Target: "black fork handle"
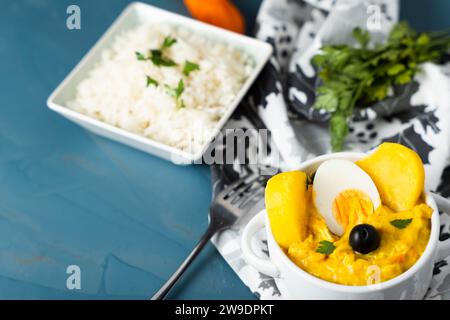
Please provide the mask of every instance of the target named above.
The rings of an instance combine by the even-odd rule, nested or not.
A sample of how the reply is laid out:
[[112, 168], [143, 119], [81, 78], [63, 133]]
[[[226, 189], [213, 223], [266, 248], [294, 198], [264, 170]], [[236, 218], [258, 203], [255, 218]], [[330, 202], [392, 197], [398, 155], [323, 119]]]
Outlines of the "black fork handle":
[[167, 295], [172, 288], [193, 261], [212, 237], [217, 233], [218, 229], [211, 224], [209, 224], [208, 228], [200, 240], [192, 251], [189, 255], [183, 262], [180, 266], [168, 280], [160, 289], [150, 300], [164, 300]]

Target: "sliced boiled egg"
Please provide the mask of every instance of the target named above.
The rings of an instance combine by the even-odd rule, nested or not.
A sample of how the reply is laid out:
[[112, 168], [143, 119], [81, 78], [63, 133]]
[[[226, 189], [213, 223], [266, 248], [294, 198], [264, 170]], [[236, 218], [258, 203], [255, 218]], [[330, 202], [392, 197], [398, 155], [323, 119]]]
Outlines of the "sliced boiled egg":
[[371, 214], [376, 210], [381, 203], [379, 194], [376, 186], [368, 174], [354, 163], [347, 160], [334, 159], [326, 161], [320, 165], [315, 174], [313, 185], [313, 198], [315, 207], [318, 212], [324, 219], [330, 231], [339, 236], [343, 235], [348, 225], [353, 226], [361, 222], [362, 218]]

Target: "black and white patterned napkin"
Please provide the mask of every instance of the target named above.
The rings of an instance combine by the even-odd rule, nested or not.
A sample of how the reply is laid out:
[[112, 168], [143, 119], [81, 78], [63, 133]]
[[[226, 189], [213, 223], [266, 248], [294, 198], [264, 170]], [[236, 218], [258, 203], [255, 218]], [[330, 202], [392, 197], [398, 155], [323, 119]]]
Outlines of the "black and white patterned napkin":
[[[272, 57], [246, 99], [227, 124], [226, 128], [259, 129], [269, 129], [271, 142], [266, 165], [273, 164], [273, 159], [281, 158], [281, 169], [297, 168], [301, 161], [330, 152], [330, 142], [326, 122], [330, 115], [312, 108], [315, 99], [316, 75], [310, 60], [324, 43], [342, 43], [350, 41], [349, 35], [354, 27], [367, 28], [368, 15], [378, 14], [378, 28], [371, 30], [374, 39], [381, 41], [398, 20], [399, 5], [397, 0], [264, 0], [258, 16], [256, 37], [270, 43], [275, 49]], [[424, 162], [427, 176], [426, 187], [450, 198], [450, 64], [444, 65], [425, 64], [422, 71], [411, 85], [395, 89], [395, 96], [354, 113], [345, 150], [367, 151], [386, 141], [399, 142], [417, 151]], [[282, 299], [274, 279], [258, 272], [244, 261], [240, 248], [241, 233], [248, 220], [265, 206], [261, 201], [238, 226], [219, 235], [213, 240], [219, 251], [247, 286], [261, 299]], [[438, 259], [435, 265], [432, 285], [427, 295], [429, 299], [450, 299], [450, 217], [445, 213], [441, 213], [441, 230]], [[215, 194], [225, 185], [249, 171], [259, 170], [261, 165], [240, 165], [234, 164], [212, 166]], [[268, 255], [264, 232], [256, 236], [255, 245], [263, 255]], [[250, 153], [256, 148], [250, 144], [248, 148]]]

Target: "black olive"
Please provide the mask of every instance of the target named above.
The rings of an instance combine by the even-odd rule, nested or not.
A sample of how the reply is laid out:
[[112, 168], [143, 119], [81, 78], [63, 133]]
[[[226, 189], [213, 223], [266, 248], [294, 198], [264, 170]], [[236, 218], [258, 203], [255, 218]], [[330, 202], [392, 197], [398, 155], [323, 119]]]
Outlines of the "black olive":
[[372, 225], [366, 224], [361, 224], [355, 226], [351, 231], [349, 238], [349, 242], [354, 251], [364, 254], [370, 253], [378, 248], [380, 244], [380, 236], [377, 230]]

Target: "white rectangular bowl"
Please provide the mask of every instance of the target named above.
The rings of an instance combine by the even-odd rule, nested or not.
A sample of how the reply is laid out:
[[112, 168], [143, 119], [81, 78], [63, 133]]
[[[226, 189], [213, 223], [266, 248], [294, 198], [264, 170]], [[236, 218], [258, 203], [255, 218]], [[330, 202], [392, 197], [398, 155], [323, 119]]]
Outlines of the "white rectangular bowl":
[[[272, 48], [268, 43], [235, 33], [222, 29], [139, 2], [135, 2], [129, 5], [94, 46], [49, 97], [47, 103], [49, 108], [90, 131], [102, 136], [119, 142], [178, 164], [187, 164], [192, 163], [200, 159], [212, 140], [219, 132], [243, 98], [272, 54]], [[226, 43], [235, 48], [241, 49], [251, 56], [255, 64], [254, 70], [243, 86], [235, 99], [228, 107], [224, 115], [220, 120], [211, 134], [211, 138], [196, 154], [192, 154], [111, 125], [72, 110], [67, 107], [68, 102], [75, 98], [77, 85], [86, 77], [95, 64], [100, 61], [102, 51], [110, 47], [118, 34], [136, 27], [144, 23], [155, 23], [164, 22], [185, 27], [201, 35]]]

